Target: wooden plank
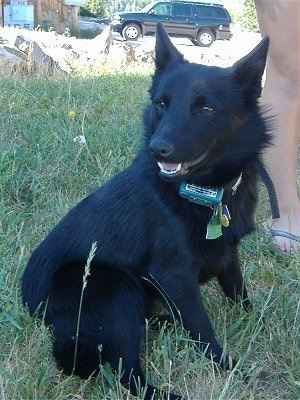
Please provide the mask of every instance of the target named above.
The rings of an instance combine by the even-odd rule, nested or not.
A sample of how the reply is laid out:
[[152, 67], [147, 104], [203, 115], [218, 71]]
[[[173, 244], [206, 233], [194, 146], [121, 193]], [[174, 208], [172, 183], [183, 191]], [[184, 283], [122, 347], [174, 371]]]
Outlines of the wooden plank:
[[42, 5], [42, 0], [36, 0], [35, 5], [35, 12], [36, 10], [35, 16], [36, 18], [35, 23], [36, 25], [41, 24], [42, 20], [43, 22]]
[[4, 24], [3, 17], [3, 7], [2, 0], [0, 0], [0, 25], [2, 28]]
[[79, 26], [78, 11], [79, 7], [71, 5], [71, 27], [73, 27], [77, 29], [79, 28]]

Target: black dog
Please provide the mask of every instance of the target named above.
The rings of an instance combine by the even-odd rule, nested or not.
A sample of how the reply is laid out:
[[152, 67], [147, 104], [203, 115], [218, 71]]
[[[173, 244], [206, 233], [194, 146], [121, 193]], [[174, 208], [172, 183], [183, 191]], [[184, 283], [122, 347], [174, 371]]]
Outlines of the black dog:
[[[241, 300], [246, 310], [251, 307], [241, 273], [237, 247], [240, 239], [254, 229], [253, 216], [257, 198], [256, 182], [257, 176], [256, 165], [264, 148], [269, 144], [270, 136], [258, 105], [269, 40], [265, 38], [252, 52], [229, 68], [205, 66], [187, 62], [171, 43], [162, 26], [158, 24], [156, 44], [156, 68], [150, 89], [151, 105], [146, 108], [144, 116], [145, 130], [140, 151], [132, 165], [116, 176], [81, 202], [58, 224], [33, 253], [24, 274], [22, 284], [23, 299], [32, 314], [36, 312], [54, 331], [54, 354], [58, 364], [67, 373], [75, 373], [84, 378], [99, 370], [99, 364], [108, 362], [117, 371], [121, 358], [123, 371], [121, 382], [133, 395], [137, 394], [137, 384], [143, 387], [147, 385], [140, 363], [139, 356], [145, 318], [150, 318], [152, 303], [162, 296], [201, 349], [224, 369], [230, 367], [231, 362], [218, 343], [203, 305], [198, 284], [213, 277], [217, 278], [226, 296], [233, 301]], [[79, 332], [77, 325], [86, 261], [93, 243], [97, 241], [97, 249], [91, 264], [81, 305]], [[148, 384], [144, 399], [151, 399], [156, 389]], [[180, 396], [163, 394], [164, 398], [180, 399]]]

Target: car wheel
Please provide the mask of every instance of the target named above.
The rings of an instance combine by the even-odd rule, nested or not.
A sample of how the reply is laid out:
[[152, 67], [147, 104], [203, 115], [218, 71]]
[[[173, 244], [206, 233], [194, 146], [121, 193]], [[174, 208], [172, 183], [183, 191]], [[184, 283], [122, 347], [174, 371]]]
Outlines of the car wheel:
[[209, 47], [214, 42], [215, 38], [215, 37], [212, 31], [208, 29], [202, 29], [204, 30], [200, 30], [197, 36], [197, 42], [198, 46], [205, 47]]
[[137, 24], [131, 23], [125, 26], [122, 31], [122, 36], [127, 40], [137, 40], [141, 35], [141, 31], [140, 27]]

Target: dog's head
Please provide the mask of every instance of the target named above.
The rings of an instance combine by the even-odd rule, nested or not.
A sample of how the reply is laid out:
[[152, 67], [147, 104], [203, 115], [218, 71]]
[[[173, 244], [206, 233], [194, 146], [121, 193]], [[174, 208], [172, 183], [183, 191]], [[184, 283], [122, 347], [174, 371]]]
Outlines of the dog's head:
[[258, 104], [258, 99], [261, 93], [261, 83], [266, 61], [269, 40], [265, 37], [252, 52], [237, 62], [231, 68], [224, 68], [208, 66], [187, 62], [171, 42], [162, 25], [158, 23], [156, 37], [156, 68], [150, 90], [149, 89], [152, 105], [148, 116], [151, 120], [151, 132], [149, 132], [149, 147], [160, 168], [160, 176], [164, 179], [172, 181], [184, 180], [190, 177], [197, 181], [221, 165], [231, 171], [233, 176], [240, 171], [248, 160], [256, 159], [263, 148], [269, 142], [265, 124], [260, 115]]

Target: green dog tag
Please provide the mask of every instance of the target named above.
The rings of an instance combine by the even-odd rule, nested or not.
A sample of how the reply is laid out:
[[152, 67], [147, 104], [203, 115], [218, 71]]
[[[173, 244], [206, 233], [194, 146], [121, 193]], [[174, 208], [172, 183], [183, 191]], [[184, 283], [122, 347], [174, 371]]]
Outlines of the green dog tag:
[[207, 226], [206, 240], [207, 239], [215, 239], [221, 236], [222, 236], [222, 227], [219, 216], [217, 215], [213, 215]]

